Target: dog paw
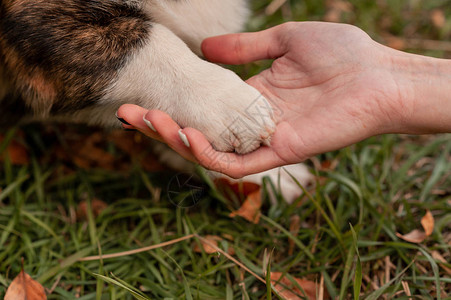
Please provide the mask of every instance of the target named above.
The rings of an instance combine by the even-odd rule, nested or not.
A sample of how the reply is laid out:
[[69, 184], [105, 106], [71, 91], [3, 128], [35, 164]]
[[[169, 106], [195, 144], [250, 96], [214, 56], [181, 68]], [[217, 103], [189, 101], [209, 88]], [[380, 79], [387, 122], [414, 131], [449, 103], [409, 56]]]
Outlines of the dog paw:
[[104, 103], [114, 102], [115, 107], [123, 103], [133, 103], [149, 109], [158, 109], [168, 113], [181, 127], [192, 127], [201, 131], [213, 145], [215, 149], [229, 152], [234, 151], [241, 154], [251, 152], [263, 144], [268, 144], [275, 129], [274, 115], [270, 104], [256, 89], [248, 85], [233, 72], [199, 58], [173, 33], [163, 26], [156, 24], [152, 27], [152, 33], [147, 43], [130, 58], [126, 66], [121, 69], [116, 80], [108, 90], [104, 97]]
[[241, 154], [249, 153], [262, 145], [269, 145], [271, 137], [275, 130], [275, 126], [273, 110], [269, 102], [258, 91], [241, 80], [235, 73], [212, 64], [207, 65], [198, 79], [194, 77], [188, 94], [183, 106], [179, 106], [172, 114], [174, 119], [183, 127], [194, 127], [204, 134], [216, 150], [227, 152], [235, 152]]

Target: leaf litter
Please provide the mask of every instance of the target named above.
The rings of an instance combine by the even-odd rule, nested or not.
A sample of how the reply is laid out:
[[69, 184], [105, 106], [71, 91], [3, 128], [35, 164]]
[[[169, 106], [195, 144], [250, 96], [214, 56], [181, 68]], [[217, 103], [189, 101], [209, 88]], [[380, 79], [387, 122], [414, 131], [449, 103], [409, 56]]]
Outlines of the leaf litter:
[[44, 287], [38, 282], [34, 280], [23, 270], [17, 276], [11, 283], [6, 292], [4, 300], [46, 300], [47, 298]]
[[434, 223], [434, 218], [432, 214], [428, 209], [426, 213], [423, 217], [422, 216], [421, 223], [423, 230], [415, 229], [408, 233], [403, 235], [397, 232], [396, 235], [400, 238], [408, 242], [419, 244], [426, 240], [426, 238], [430, 236], [433, 232], [434, 228], [435, 221]]

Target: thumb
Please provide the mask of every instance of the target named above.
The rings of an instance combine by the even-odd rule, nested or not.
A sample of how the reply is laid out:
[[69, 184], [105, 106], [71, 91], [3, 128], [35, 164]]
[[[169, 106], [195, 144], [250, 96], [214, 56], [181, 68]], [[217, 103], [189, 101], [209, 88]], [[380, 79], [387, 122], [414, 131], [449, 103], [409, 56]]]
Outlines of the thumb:
[[218, 36], [205, 39], [202, 44], [202, 51], [205, 57], [210, 61], [218, 63], [233, 64], [243, 64], [263, 59], [274, 59], [279, 57], [286, 53], [287, 48], [283, 38], [283, 25], [280, 25], [263, 31], [251, 33], [241, 33]]

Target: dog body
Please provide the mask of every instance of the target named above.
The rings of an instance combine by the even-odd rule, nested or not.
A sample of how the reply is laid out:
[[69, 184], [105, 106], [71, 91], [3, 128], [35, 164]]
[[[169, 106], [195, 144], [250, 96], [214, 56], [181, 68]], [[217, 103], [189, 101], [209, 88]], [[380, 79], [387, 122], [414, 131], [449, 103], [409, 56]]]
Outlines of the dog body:
[[[28, 119], [60, 119], [66, 121], [105, 125], [116, 125], [114, 114], [121, 104], [132, 103], [151, 109], [159, 109], [166, 112], [183, 127], [188, 126], [200, 129], [218, 150], [246, 153], [251, 151], [268, 141], [275, 127], [271, 107], [258, 91], [246, 84], [232, 72], [198, 58], [201, 41], [206, 37], [239, 31], [243, 26], [249, 13], [244, 0], [71, 0], [64, 1], [50, 0], [2, 0], [0, 10], [0, 107], [9, 112], [9, 118], [29, 115]], [[254, 118], [249, 112], [258, 107], [259, 119]]]

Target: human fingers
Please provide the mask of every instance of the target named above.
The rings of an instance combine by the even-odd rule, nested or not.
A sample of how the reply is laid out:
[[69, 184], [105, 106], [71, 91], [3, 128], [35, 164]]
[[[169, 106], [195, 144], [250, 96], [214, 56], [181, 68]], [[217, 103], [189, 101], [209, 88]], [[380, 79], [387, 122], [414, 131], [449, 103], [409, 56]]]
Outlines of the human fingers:
[[190, 149], [186, 147], [184, 141], [181, 139], [179, 131], [181, 130], [180, 126], [168, 115], [162, 111], [154, 110], [150, 110], [144, 115], [143, 119], [144, 121], [150, 129], [146, 130], [145, 134], [148, 135], [148, 132], [151, 131], [159, 136], [161, 141], [165, 143], [171, 148], [177, 152], [186, 159], [191, 160], [189, 161], [197, 162], [195, 158], [191, 153]]
[[287, 24], [283, 24], [260, 32], [231, 34], [207, 38], [202, 43], [202, 52], [207, 59], [213, 62], [229, 64], [243, 64], [263, 59], [274, 59], [279, 57], [287, 52], [287, 45], [281, 35], [288, 33], [286, 31]]
[[116, 114], [117, 118], [123, 123], [122, 125], [124, 129], [135, 129], [140, 131], [152, 138], [162, 141], [161, 136], [157, 132], [150, 130], [150, 129], [142, 117], [149, 111], [144, 108], [137, 105], [129, 104], [123, 104], [118, 110]]
[[136, 129], [148, 136], [159, 141], [167, 144], [181, 155], [187, 159], [195, 162], [196, 161], [194, 157], [186, 147], [185, 147], [178, 134], [180, 127], [170, 116], [163, 112], [154, 110], [150, 111], [140, 106], [129, 104], [125, 104], [120, 107], [117, 112], [117, 116], [130, 125], [123, 124], [124, 129]]
[[245, 155], [241, 155], [234, 153], [219, 152], [214, 149], [211, 144], [200, 131], [192, 128], [186, 128], [182, 130], [182, 132], [186, 138], [188, 147], [189, 147], [192, 154], [200, 164], [210, 170], [216, 171], [230, 176], [234, 178], [240, 178], [247, 175], [261, 172], [284, 164], [282, 160], [274, 152], [272, 148], [268, 147], [262, 147], [251, 153]]

